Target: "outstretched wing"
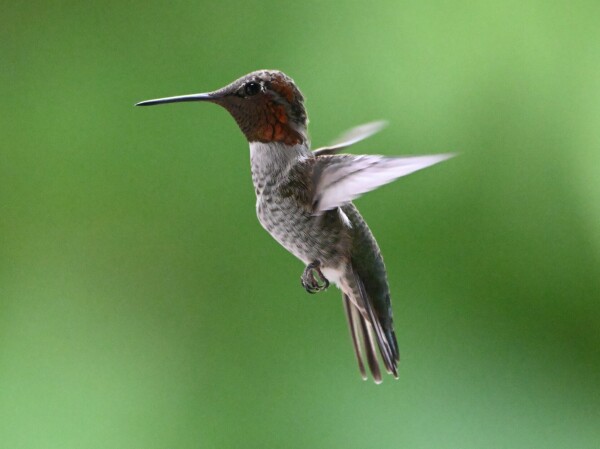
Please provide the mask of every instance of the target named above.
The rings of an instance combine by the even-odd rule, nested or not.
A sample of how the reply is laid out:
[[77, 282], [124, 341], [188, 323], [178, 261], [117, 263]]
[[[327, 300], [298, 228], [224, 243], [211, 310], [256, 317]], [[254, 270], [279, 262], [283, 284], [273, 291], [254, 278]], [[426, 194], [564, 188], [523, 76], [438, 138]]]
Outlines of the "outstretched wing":
[[313, 151], [314, 156], [318, 156], [334, 154], [345, 148], [370, 137], [383, 129], [387, 125], [387, 121], [374, 121], [350, 129], [339, 137], [329, 146], [319, 148]]
[[405, 157], [387, 157], [374, 155], [362, 156], [344, 155], [322, 156], [317, 158], [314, 165], [313, 178], [314, 191], [313, 198], [313, 213], [317, 215], [325, 211], [335, 208], [351, 201], [366, 192], [373, 190], [398, 178], [451, 158], [454, 154], [449, 153], [445, 154]]

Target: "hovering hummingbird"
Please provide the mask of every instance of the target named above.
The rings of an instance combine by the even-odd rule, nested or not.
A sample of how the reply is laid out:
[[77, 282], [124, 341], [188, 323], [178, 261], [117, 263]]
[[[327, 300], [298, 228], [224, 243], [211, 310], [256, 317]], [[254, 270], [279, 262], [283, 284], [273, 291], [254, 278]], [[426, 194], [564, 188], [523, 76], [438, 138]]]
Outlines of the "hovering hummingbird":
[[214, 92], [163, 98], [139, 102], [137, 107], [178, 102], [210, 102], [224, 107], [233, 117], [249, 142], [252, 178], [257, 198], [256, 208], [259, 221], [274, 239], [306, 265], [300, 281], [309, 294], [325, 290], [331, 281], [339, 287], [361, 376], [366, 380], [365, 358], [375, 383], [380, 383], [382, 379], [376, 348], [388, 373], [398, 378], [399, 349], [393, 326], [393, 316], [385, 265], [379, 248], [369, 228], [352, 201], [364, 193], [396, 179], [450, 158], [453, 154], [444, 154], [408, 157], [360, 156], [335, 153], [378, 132], [383, 127], [383, 122], [375, 122], [352, 129], [336, 144], [312, 151], [307, 131], [308, 120], [303, 96], [292, 79], [280, 71], [263, 70], [250, 73]]

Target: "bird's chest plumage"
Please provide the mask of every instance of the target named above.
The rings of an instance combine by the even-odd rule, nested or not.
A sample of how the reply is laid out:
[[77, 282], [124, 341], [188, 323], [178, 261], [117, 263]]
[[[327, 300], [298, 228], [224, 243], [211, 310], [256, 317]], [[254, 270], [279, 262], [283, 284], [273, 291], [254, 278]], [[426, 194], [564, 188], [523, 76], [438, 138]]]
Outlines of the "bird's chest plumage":
[[292, 199], [283, 197], [276, 187], [271, 189], [267, 188], [262, 192], [257, 195], [256, 209], [258, 218], [262, 226], [285, 248], [297, 257], [303, 260], [310, 259], [311, 249], [308, 243], [315, 230], [315, 224], [309, 215], [303, 210], [302, 206]]
[[343, 222], [339, 219], [337, 211], [331, 211], [318, 216], [313, 215], [309, 204], [301, 201], [303, 192], [289, 190], [306, 188], [306, 184], [295, 182], [290, 177], [294, 170], [294, 164], [300, 163], [305, 154], [288, 155], [277, 152], [277, 148], [251, 147], [252, 177], [257, 198], [256, 209], [259, 221], [274, 239], [290, 252], [305, 263], [309, 263], [318, 260], [325, 264], [336, 264], [342, 253], [346, 238]]

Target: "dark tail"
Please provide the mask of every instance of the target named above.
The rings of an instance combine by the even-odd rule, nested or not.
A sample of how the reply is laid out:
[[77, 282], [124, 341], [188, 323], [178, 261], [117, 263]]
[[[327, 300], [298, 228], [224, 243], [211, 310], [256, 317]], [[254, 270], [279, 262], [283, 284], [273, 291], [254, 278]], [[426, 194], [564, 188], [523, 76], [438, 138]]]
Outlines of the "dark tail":
[[362, 378], [367, 379], [364, 365], [363, 356], [365, 356], [374, 381], [379, 384], [382, 380], [376, 351], [377, 346], [387, 372], [398, 379], [398, 370], [399, 354], [397, 340], [392, 325], [391, 315], [387, 317], [381, 317], [374, 310], [372, 299], [368, 295], [364, 284], [353, 267], [349, 267], [346, 278], [351, 287], [351, 292], [343, 293], [343, 300], [349, 327], [350, 333]]

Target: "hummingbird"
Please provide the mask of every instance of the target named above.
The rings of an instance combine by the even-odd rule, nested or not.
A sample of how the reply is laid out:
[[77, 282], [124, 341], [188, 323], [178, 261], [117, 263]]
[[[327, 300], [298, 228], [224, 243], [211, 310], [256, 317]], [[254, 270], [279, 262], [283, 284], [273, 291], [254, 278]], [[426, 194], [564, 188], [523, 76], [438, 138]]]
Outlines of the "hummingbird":
[[161, 98], [139, 102], [136, 107], [179, 102], [209, 102], [225, 108], [232, 116], [249, 143], [252, 179], [256, 195], [256, 210], [259, 222], [274, 239], [305, 264], [300, 283], [311, 294], [325, 290], [332, 282], [340, 289], [354, 352], [362, 379], [367, 380], [365, 360], [374, 381], [381, 384], [382, 376], [378, 354], [386, 371], [397, 379], [400, 356], [393, 324], [393, 315], [386, 270], [380, 249], [370, 229], [352, 201], [361, 195], [396, 179], [453, 157], [451, 153], [431, 155], [402, 157], [338, 154], [344, 149], [378, 132], [384, 126], [383, 122], [374, 122], [352, 129], [333, 145], [312, 150], [307, 130], [308, 120], [303, 95], [290, 77], [278, 70], [259, 70], [248, 74], [213, 92]]

